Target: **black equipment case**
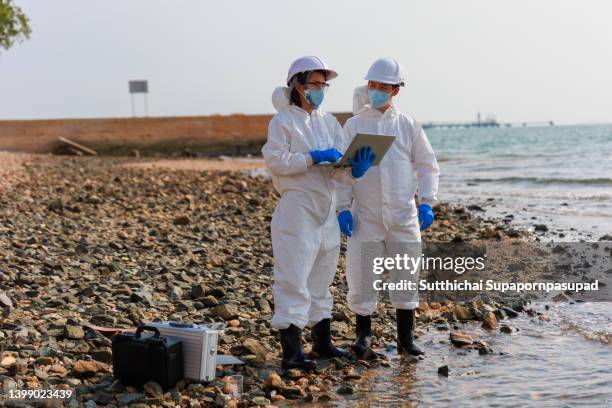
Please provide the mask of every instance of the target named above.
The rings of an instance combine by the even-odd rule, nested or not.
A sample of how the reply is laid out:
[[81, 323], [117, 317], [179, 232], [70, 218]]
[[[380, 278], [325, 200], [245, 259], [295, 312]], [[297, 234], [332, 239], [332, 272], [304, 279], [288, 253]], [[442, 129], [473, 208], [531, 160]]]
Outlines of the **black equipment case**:
[[[170, 337], [161, 337], [158, 329], [150, 326], [140, 326], [135, 333], [119, 333], [112, 338], [113, 373], [115, 378], [120, 380], [122, 384], [140, 387], [148, 381], [156, 382], [165, 390], [169, 389], [182, 379], [184, 374], [182, 340]], [[141, 335], [144, 330], [155, 332], [153, 335]]]

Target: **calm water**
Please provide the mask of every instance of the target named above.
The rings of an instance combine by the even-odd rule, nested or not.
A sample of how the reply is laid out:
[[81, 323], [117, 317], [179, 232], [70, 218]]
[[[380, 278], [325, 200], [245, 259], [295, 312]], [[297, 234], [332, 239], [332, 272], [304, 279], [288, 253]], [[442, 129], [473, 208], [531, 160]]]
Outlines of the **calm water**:
[[595, 240], [606, 234], [612, 234], [612, 125], [568, 126], [513, 128], [429, 129], [428, 135], [439, 159], [442, 171], [440, 190], [440, 198], [447, 201], [481, 205], [486, 211], [485, 216], [513, 216], [515, 224], [531, 228], [534, 224], [545, 224], [552, 230], [550, 236], [560, 238], [556, 233], [561, 233], [566, 240], [578, 239]]

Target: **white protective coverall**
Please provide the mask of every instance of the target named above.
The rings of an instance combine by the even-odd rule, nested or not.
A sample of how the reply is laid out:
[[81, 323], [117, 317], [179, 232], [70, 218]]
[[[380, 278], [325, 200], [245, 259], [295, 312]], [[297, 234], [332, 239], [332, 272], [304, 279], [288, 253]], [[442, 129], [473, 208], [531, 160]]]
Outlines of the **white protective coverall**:
[[[379, 165], [372, 168], [350, 187], [339, 186], [338, 211], [351, 210], [354, 222], [352, 237], [348, 238], [346, 277], [349, 289], [348, 306], [355, 313], [363, 316], [373, 314], [377, 304], [371, 297], [362, 295], [369, 290], [360, 286], [371, 283], [369, 279], [362, 279], [362, 273], [372, 273], [371, 265], [362, 265], [362, 250], [368, 251], [367, 259], [374, 257], [394, 257], [398, 252], [408, 252], [415, 256], [421, 255], [412, 252], [417, 246], [409, 243], [421, 242], [421, 238], [415, 196], [417, 192], [421, 203], [435, 204], [437, 196], [439, 169], [433, 150], [422, 127], [413, 118], [402, 113], [393, 104], [383, 113], [369, 105], [361, 106], [367, 91], [365, 87], [358, 87], [354, 94], [354, 116], [348, 120], [344, 127], [347, 147], [357, 133], [395, 135], [396, 139]], [[418, 293], [413, 293], [408, 302], [405, 293], [398, 297], [391, 291], [390, 298], [393, 306], [400, 309], [415, 309], [418, 305]], [[418, 269], [414, 275], [407, 273], [399, 278], [418, 282]]]
[[340, 245], [340, 234], [336, 214], [336, 182], [349, 186], [354, 182], [349, 169], [338, 170], [328, 166], [313, 166], [309, 151], [335, 147], [340, 153], [344, 151], [344, 137], [342, 128], [334, 116], [317, 109], [310, 114], [296, 105], [289, 105], [288, 88], [276, 88], [272, 97], [275, 108], [279, 111], [270, 121], [267, 141], [261, 150], [267, 166], [271, 173], [274, 186], [281, 196], [272, 218], [271, 233], [274, 260], [273, 289], [275, 309], [271, 326], [281, 330], [293, 324], [302, 330], [306, 325], [311, 326], [326, 318], [331, 318], [332, 298], [329, 289], [337, 269]]

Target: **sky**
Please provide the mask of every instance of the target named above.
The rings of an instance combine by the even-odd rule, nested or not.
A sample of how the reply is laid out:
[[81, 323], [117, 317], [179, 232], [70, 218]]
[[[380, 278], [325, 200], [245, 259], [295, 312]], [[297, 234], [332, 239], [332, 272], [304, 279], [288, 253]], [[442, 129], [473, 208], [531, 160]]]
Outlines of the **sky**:
[[[373, 60], [387, 55], [395, 58], [403, 65], [407, 81], [395, 101], [401, 110], [422, 121], [474, 121], [477, 112], [494, 115], [500, 122], [553, 121], [557, 123], [612, 122], [612, 0], [405, 0], [378, 2], [357, 0], [316, 2], [279, 1], [113, 0], [14, 0], [30, 18], [32, 38], [0, 54], [0, 119], [123, 117], [132, 116], [128, 79], [149, 80], [148, 110], [150, 116], [183, 116], [239, 113], [254, 114], [275, 112], [270, 99], [274, 87], [283, 85], [290, 62], [303, 55], [318, 55], [338, 72], [322, 106], [327, 112], [351, 111], [353, 88], [365, 83], [363, 78]], [[144, 115], [144, 97], [135, 95], [136, 116]]]

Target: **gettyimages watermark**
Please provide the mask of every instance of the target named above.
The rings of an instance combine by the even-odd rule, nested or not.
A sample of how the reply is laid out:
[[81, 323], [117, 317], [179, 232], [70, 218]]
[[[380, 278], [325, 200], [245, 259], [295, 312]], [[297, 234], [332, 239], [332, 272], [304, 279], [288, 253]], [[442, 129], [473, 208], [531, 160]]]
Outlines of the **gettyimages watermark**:
[[579, 302], [612, 302], [612, 242], [538, 243], [534, 242], [502, 241], [496, 242], [473, 241], [458, 243], [427, 242], [393, 243], [373, 242], [361, 243], [360, 279], [353, 279], [362, 302], [374, 302], [387, 299], [392, 302], [445, 301], [462, 302], [486, 298], [502, 301], [522, 300], [539, 301], [550, 301], [559, 296]]

